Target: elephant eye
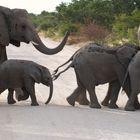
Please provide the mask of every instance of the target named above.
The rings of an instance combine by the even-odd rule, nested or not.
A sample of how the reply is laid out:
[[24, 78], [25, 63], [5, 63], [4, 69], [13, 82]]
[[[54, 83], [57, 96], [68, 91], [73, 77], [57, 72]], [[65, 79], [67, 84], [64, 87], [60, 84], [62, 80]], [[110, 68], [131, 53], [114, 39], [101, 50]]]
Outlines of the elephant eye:
[[26, 28], [26, 26], [24, 25], [22, 25], [22, 29], [25, 30]]

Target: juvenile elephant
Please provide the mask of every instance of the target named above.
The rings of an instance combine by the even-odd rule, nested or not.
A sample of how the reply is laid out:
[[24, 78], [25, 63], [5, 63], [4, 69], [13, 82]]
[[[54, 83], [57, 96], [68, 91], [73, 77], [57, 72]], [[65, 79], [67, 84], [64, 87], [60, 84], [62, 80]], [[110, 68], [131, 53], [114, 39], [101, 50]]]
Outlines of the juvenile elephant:
[[30, 95], [31, 99], [31, 105], [36, 106], [38, 105], [35, 94], [35, 86], [34, 88], [35, 83], [41, 83], [45, 85], [50, 87], [50, 92], [48, 100], [47, 99], [46, 104], [49, 103], [52, 97], [53, 91], [53, 85], [51, 75], [48, 69], [47, 68], [32, 61], [22, 60], [16, 60], [12, 59], [4, 62], [0, 65], [0, 92], [1, 94], [4, 90], [9, 89], [8, 99], [8, 103], [15, 103], [15, 101], [13, 98], [13, 92], [15, 88], [20, 88], [27, 94], [25, 95]]
[[[112, 81], [114, 82], [110, 82], [108, 88], [107, 94], [104, 100], [102, 101], [102, 105], [107, 106], [110, 108], [118, 108], [117, 103], [116, 105], [117, 97], [118, 94], [121, 86], [119, 82], [117, 81]], [[75, 56], [82, 51], [84, 51], [85, 48], [90, 46], [92, 47], [96, 47], [94, 48], [96, 51], [100, 49], [97, 48], [100, 47], [98, 48], [102, 47], [100, 48], [105, 47], [97, 44], [95, 44], [93, 45], [92, 43], [88, 45], [83, 48], [78, 49], [72, 56], [70, 59], [63, 64], [58, 67], [54, 72], [53, 74], [56, 79], [58, 75], [59, 76], [62, 72], [63, 74], [63, 71], [59, 74], [56, 76], [55, 74], [58, 72], [59, 68], [60, 68], [65, 65], [71, 61], [73, 61]], [[76, 101], [81, 105], [89, 105], [89, 102], [86, 95], [86, 88], [82, 88], [81, 92], [80, 90], [80, 94], [76, 99]], [[73, 106], [75, 105], [75, 102], [71, 101], [68, 97], [67, 99], [68, 103]], [[25, 98], [26, 100], [26, 94], [24, 98], [23, 96], [23, 100]], [[115, 94], [116, 96], [114, 96]]]
[[[108, 95], [106, 99], [108, 102], [111, 96], [111, 101], [115, 106], [118, 95], [119, 90], [123, 81], [128, 65], [133, 56], [136, 54], [137, 50], [136, 48], [129, 45], [124, 45], [120, 47], [116, 48], [99, 47], [99, 45], [95, 44], [89, 44], [89, 45], [85, 47], [80, 49], [80, 51], [78, 51], [65, 63], [62, 66], [66, 64], [72, 60], [71, 64], [64, 70], [60, 73], [56, 74], [58, 70], [61, 66], [56, 69], [54, 77], [54, 80], [58, 78], [60, 74], [64, 72], [71, 67], [73, 67], [75, 71], [77, 80], [78, 87], [75, 90], [67, 99], [68, 102], [72, 105], [74, 105], [76, 100], [80, 95], [81, 93], [84, 94], [86, 93], [82, 91], [88, 91], [90, 99], [90, 107], [95, 108], [101, 108], [100, 104], [98, 102], [95, 92], [95, 86], [106, 83], [112, 83], [116, 88], [116, 90], [112, 90], [115, 89], [115, 88], [111, 88], [111, 92], [115, 92], [116, 93], [111, 93], [113, 96]], [[124, 88], [129, 98], [130, 94], [130, 84], [129, 77], [128, 79], [124, 86]], [[138, 107], [139, 105], [136, 98], [135, 106]]]

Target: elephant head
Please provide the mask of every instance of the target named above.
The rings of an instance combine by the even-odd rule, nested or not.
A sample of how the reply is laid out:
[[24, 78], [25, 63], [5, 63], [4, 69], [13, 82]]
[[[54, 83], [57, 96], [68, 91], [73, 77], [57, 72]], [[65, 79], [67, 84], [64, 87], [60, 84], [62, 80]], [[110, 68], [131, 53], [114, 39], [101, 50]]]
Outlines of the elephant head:
[[26, 10], [22, 9], [11, 9], [3, 7], [0, 7], [0, 44], [2, 46], [8, 46], [9, 44], [10, 43], [18, 47], [20, 46], [20, 42], [24, 42], [27, 43], [32, 42], [32, 43], [35, 47], [38, 50], [42, 53], [49, 55], [55, 54], [61, 51], [66, 43], [69, 33], [67, 32], [64, 38], [60, 44], [55, 48], [51, 49], [45, 46], [41, 40], [35, 29], [35, 28], [32, 23], [28, 13]]
[[39, 65], [40, 66], [35, 66], [35, 68], [33, 68], [33, 71], [32, 69], [30, 75], [33, 80], [37, 83], [41, 83], [45, 85], [50, 87], [50, 92], [49, 97], [45, 104], [48, 104], [50, 101], [52, 97], [53, 91], [53, 83], [51, 75], [49, 71], [46, 67]]

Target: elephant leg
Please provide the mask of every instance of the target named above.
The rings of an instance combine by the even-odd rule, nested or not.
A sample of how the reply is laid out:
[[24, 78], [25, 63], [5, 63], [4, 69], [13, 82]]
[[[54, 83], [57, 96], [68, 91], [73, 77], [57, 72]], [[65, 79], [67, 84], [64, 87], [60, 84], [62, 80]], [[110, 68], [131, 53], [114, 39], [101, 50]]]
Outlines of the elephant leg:
[[[131, 93], [131, 85], [130, 85], [130, 78], [129, 77], [126, 79], [126, 81], [123, 87], [125, 92], [125, 91], [129, 99], [131, 97], [131, 94], [133, 94], [133, 93]], [[140, 108], [140, 103], [139, 104], [138, 97], [136, 96], [135, 101], [134, 101], [134, 104], [133, 103], [135, 109], [139, 109]], [[134, 94], [136, 94], [134, 93]]]
[[80, 105], [89, 105], [89, 102], [86, 95], [86, 89], [83, 89], [83, 91], [81, 91], [81, 93], [76, 100]]
[[102, 102], [103, 107], [104, 106], [108, 106], [110, 108], [118, 108], [117, 104], [116, 103], [117, 101], [120, 88], [121, 87], [120, 84], [118, 80], [116, 80], [114, 81], [109, 83], [109, 86], [107, 94], [105, 98]]
[[[80, 85], [80, 83], [78, 82], [78, 86], [74, 91], [69, 97], [67, 97], [67, 100], [69, 104], [73, 106], [75, 105], [75, 102], [77, 98], [79, 98], [79, 96], [80, 96], [86, 93], [82, 91], [86, 91], [85, 88], [82, 85]], [[98, 102], [96, 102], [96, 105], [94, 105], [91, 103], [92, 105], [91, 105], [92, 107], [94, 106], [95, 108], [101, 108], [99, 107], [100, 106]], [[91, 100], [94, 102], [92, 99], [92, 98], [96, 98], [96, 97], [92, 97], [92, 95], [90, 97]], [[89, 92], [92, 93], [93, 91]], [[83, 97], [85, 97], [83, 96]], [[98, 104], [98, 105], [97, 104]], [[97, 106], [96, 105], [97, 105]]]
[[[131, 88], [130, 79], [129, 74], [125, 80], [125, 84], [124, 82], [123, 88], [126, 93], [128, 97], [129, 98], [131, 94]], [[119, 70], [116, 66], [116, 72], [118, 76], [119, 81], [121, 84], [121, 86], [124, 81], [124, 79], [126, 72], [127, 71], [123, 68], [119, 68]], [[138, 98], [137, 96], [134, 102], [134, 105], [135, 109], [139, 109], [140, 108], [140, 104], [138, 100]]]
[[101, 103], [103, 106], [108, 106], [110, 100], [111, 94], [112, 90], [111, 92], [112, 88], [111, 83], [109, 83], [108, 90], [106, 95], [104, 99]]
[[8, 104], [12, 104], [16, 103], [16, 102], [13, 97], [14, 91], [14, 89], [9, 88], [8, 91], [9, 91], [7, 99], [8, 100]]
[[15, 88], [15, 97], [18, 101], [19, 96], [24, 94], [22, 89], [20, 88]]
[[29, 95], [30, 95], [31, 101], [31, 106], [38, 106], [39, 104], [37, 102], [35, 94], [35, 89], [34, 85], [35, 83], [29, 78], [25, 78], [25, 88]]
[[92, 73], [93, 73], [91, 69], [90, 68], [89, 69], [87, 64], [87, 67], [84, 65], [78, 65], [80, 66], [76, 65], [78, 66], [74, 68], [76, 69], [75, 71], [77, 76], [77, 79], [80, 79], [78, 80], [82, 86], [86, 89], [87, 89], [87, 90], [89, 94], [90, 102], [89, 106], [92, 108], [101, 108], [101, 107], [96, 96], [95, 89], [95, 87], [94, 82], [95, 78]]
[[87, 87], [87, 89], [89, 94], [90, 100], [90, 104], [88, 105], [92, 108], [101, 108], [101, 107], [98, 101], [95, 91], [95, 85], [93, 88], [89, 87]]
[[[76, 75], [76, 78], [78, 87], [76, 88], [72, 94], [68, 97], [67, 98], [68, 103], [73, 106], [75, 105], [75, 101], [77, 101], [77, 100], [81, 94], [85, 94], [86, 90], [82, 83], [81, 82], [77, 73], [75, 71]], [[83, 93], [83, 91], [84, 91], [84, 92]]]
[[126, 107], [125, 105], [125, 110], [128, 111], [135, 111], [136, 108], [135, 108], [134, 104], [137, 97], [137, 92], [133, 91], [130, 96], [128, 101], [127, 102]]
[[6, 47], [4, 46], [0, 46], [0, 64], [7, 60]]
[[70, 105], [75, 106], [75, 102], [78, 97], [79, 97], [81, 92], [83, 89], [83, 88], [78, 86], [74, 91], [68, 98], [67, 96], [67, 100]]
[[110, 102], [108, 105], [108, 107], [113, 109], [114, 108], [118, 108], [118, 105], [116, 104], [118, 97], [121, 86], [118, 80], [114, 81], [110, 83], [111, 88], [110, 93], [111, 91]]
[[23, 95], [19, 94], [21, 95], [18, 95], [17, 100], [19, 101], [23, 100], [27, 100], [29, 98], [29, 94], [24, 87], [23, 89], [22, 87]]

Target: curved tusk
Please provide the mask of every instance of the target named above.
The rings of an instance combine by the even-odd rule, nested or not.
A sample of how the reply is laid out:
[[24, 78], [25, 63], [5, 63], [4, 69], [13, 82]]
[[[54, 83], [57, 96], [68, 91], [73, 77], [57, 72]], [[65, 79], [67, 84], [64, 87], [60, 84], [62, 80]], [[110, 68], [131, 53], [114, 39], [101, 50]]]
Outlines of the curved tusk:
[[29, 41], [34, 45], [39, 45], [39, 44], [33, 41]]

